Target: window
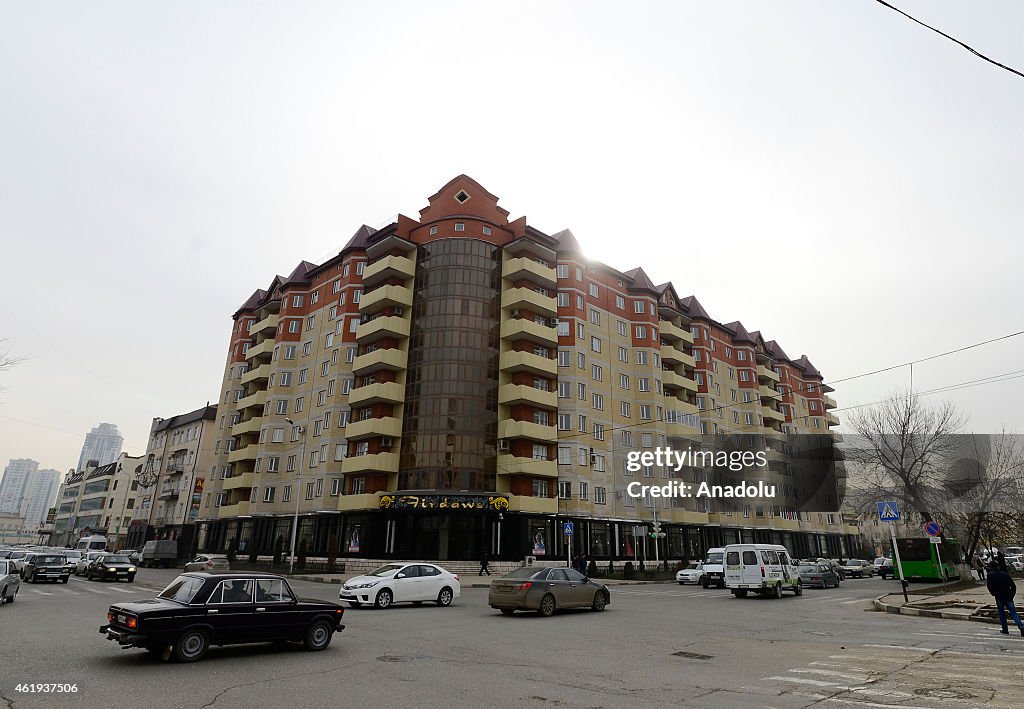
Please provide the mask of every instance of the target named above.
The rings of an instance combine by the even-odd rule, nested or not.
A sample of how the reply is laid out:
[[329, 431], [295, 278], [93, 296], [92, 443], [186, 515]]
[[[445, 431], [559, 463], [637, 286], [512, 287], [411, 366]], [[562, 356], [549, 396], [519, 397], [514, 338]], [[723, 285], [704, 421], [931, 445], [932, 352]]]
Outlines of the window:
[[591, 297], [599, 297], [599, 286], [590, 282], [588, 292]]
[[629, 375], [620, 373], [620, 377], [619, 386], [623, 389], [628, 390], [630, 387]]
[[601, 381], [603, 377], [603, 368], [598, 365], [592, 365], [592, 378], [596, 381]]
[[267, 472], [279, 472], [280, 458], [276, 456], [272, 456], [267, 458]]
[[492, 230], [490, 226], [484, 226], [483, 225], [482, 230], [483, 235], [490, 235], [492, 234]]
[[[564, 320], [559, 320], [557, 326], [557, 335], [561, 337], [565, 337], [570, 335], [570, 329], [569, 322]], [[562, 366], [568, 366], [567, 364]]]
[[641, 350], [637, 352], [637, 364], [642, 365], [648, 365], [648, 352]]
[[636, 339], [646, 339], [647, 335], [646, 328], [645, 326], [635, 326], [634, 330]]
[[532, 458], [535, 460], [548, 460], [548, 450], [546, 445], [540, 444], [533, 444], [532, 449]]
[[300, 397], [296, 399], [295, 408], [295, 412], [298, 413], [302, 412], [304, 408], [304, 397]]
[[545, 426], [550, 425], [550, 419], [548, 411], [533, 411], [533, 423]]
[[312, 341], [303, 343], [303, 356], [309, 356], [311, 352]]
[[579, 500], [588, 500], [588, 483], [580, 481], [579, 484]]
[[615, 295], [615, 306], [620, 309], [624, 310], [626, 306], [624, 297], [620, 295]]
[[631, 414], [630, 413], [630, 402], [622, 401], [620, 404], [620, 413], [622, 417], [629, 418]]
[[640, 405], [640, 418], [643, 420], [651, 420], [650, 409], [650, 405]]
[[343, 443], [339, 443], [335, 444], [334, 459], [336, 461], [340, 461], [344, 459], [347, 455], [348, 446], [347, 442]]
[[366, 265], [366, 261], [361, 261], [356, 264], [356, 274], [362, 276]]
[[579, 432], [584, 433], [588, 433], [587, 422], [587, 417], [584, 415], [578, 415], [578, 428]]
[[332, 478], [331, 482], [330, 495], [332, 496], [336, 496], [340, 495], [342, 484], [342, 478]]
[[572, 482], [558, 482], [558, 497], [561, 499], [571, 499], [571, 492]]
[[214, 590], [207, 600], [207, 604], [251, 603], [253, 598], [253, 579], [235, 579], [222, 581]]
[[564, 431], [571, 430], [571, 414], [558, 414], [558, 430]]
[[264, 490], [264, 502], [270, 503], [274, 501], [275, 491], [275, 487], [266, 487]]
[[590, 309], [589, 314], [589, 320], [592, 324], [599, 325], [601, 320], [599, 311], [595, 309]]
[[594, 409], [599, 410], [604, 410], [604, 396], [596, 393], [592, 395], [592, 405]]
[[638, 387], [638, 391], [643, 392], [650, 391], [650, 379], [646, 377], [640, 377], [637, 379]]
[[306, 486], [306, 493], [305, 498], [308, 500], [313, 499], [314, 495], [314, 482], [309, 482]]
[[532, 482], [532, 492], [534, 497], [548, 497], [548, 484], [546, 480], [540, 479], [534, 479]]
[[462, 222], [456, 222], [454, 226], [454, 230], [457, 232], [464, 232], [465, 230], [465, 224]]
[[315, 323], [315, 315], [311, 315], [306, 318], [306, 330], [313, 330]]
[[287, 471], [291, 472], [295, 470], [296, 464], [296, 455], [290, 455], [287, 459]]
[[284, 428], [274, 428], [272, 431], [272, 442], [276, 443], [280, 443], [284, 441]]
[[577, 356], [577, 367], [580, 369], [585, 369], [586, 365], [586, 357], [584, 353], [578, 351]]
[[288, 413], [288, 400], [277, 400], [277, 414], [283, 415]]
[[576, 310], [584, 310], [585, 304], [584, 297], [581, 295], [576, 295]]
[[586, 401], [587, 397], [586, 384], [584, 383], [578, 383], [578, 398], [581, 400]]
[[624, 337], [628, 336], [628, 326], [626, 322], [621, 320], [617, 322], [617, 331], [619, 335]]
[[585, 338], [585, 332], [584, 323], [578, 322], [576, 327], [577, 333], [577, 338], [581, 340]]
[[558, 446], [558, 464], [563, 465], [569, 465], [572, 463], [571, 448], [567, 446]]
[[[559, 367], [566, 367], [570, 366], [570, 352], [563, 350], [557, 353], [557, 362]], [[566, 328], [568, 326], [566, 322]]]
[[567, 264], [558, 264], [556, 270], [558, 280], [559, 279], [569, 279], [569, 268]]
[[358, 289], [352, 291], [352, 302], [355, 304], [360, 303], [362, 290]]
[[591, 350], [594, 352], [601, 352], [601, 341], [599, 338], [592, 336], [591, 339]]
[[569, 293], [562, 291], [557, 293], [556, 300], [558, 308], [569, 308]]

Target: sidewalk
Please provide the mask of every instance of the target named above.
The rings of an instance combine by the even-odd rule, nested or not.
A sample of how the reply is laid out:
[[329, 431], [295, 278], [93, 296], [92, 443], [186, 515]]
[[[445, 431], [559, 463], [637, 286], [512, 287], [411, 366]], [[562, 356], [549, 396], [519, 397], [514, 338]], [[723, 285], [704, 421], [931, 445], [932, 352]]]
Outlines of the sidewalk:
[[999, 624], [998, 617], [992, 598], [983, 582], [973, 580], [969, 582], [955, 582], [945, 585], [916, 589], [912, 586], [908, 587], [909, 602], [905, 602], [902, 592], [898, 592], [880, 596], [873, 601], [875, 608], [880, 611], [916, 616]]
[[[302, 575], [298, 574], [287, 578], [291, 579], [312, 582], [334, 584], [340, 585], [349, 579], [360, 574], [314, 574]], [[500, 577], [496, 575], [480, 577], [474, 574], [469, 576], [459, 574], [461, 588], [489, 588], [491, 580]], [[609, 586], [631, 585], [666, 584], [677, 583], [673, 580], [627, 580], [594, 578], [594, 582], [603, 583]]]

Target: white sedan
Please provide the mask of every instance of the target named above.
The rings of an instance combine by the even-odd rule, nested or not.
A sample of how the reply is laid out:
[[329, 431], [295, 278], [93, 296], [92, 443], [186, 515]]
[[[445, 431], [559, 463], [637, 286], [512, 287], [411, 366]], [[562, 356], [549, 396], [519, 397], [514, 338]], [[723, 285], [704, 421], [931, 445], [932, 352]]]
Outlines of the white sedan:
[[434, 564], [414, 562], [386, 564], [364, 575], [354, 577], [343, 583], [338, 598], [353, 607], [371, 604], [381, 609], [389, 607], [393, 604], [409, 602], [418, 605], [426, 601], [434, 602], [443, 607], [449, 606], [462, 593], [458, 576]]
[[695, 564], [691, 564], [689, 567], [682, 569], [676, 573], [675, 580], [681, 585], [688, 583], [698, 584], [704, 575], [702, 562]]
[[1024, 557], [1018, 556], [1006, 556], [1005, 559], [1008, 570], [1019, 572], [1024, 572]]
[[74, 571], [74, 575], [78, 576], [82, 576], [86, 575], [88, 566], [91, 562], [107, 553], [102, 551], [88, 551], [79, 558], [76, 562]]

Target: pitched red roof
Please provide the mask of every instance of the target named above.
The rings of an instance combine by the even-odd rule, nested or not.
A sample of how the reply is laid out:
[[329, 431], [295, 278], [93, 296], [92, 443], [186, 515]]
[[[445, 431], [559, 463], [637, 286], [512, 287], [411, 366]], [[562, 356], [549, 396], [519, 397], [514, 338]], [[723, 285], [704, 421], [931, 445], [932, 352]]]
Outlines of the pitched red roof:
[[281, 285], [287, 285], [295, 283], [309, 282], [309, 273], [317, 267], [316, 264], [303, 260], [293, 270], [283, 281]]
[[258, 289], [234, 312], [233, 317], [238, 315], [240, 313], [257, 309], [262, 301], [266, 297], [267, 292], [261, 289]]
[[630, 290], [646, 290], [656, 294], [660, 294], [657, 288], [643, 270], [639, 267], [623, 273], [632, 280]]
[[577, 239], [569, 229], [565, 229], [552, 235], [552, 238], [558, 242], [557, 251], [561, 252], [578, 253], [583, 252]]
[[733, 334], [733, 340], [737, 342], [745, 342], [756, 343], [756, 341], [752, 335], [747, 331], [740, 321], [735, 321], [726, 325], [728, 329], [732, 330]]
[[350, 239], [342, 249], [341, 253], [351, 250], [365, 250], [369, 244], [370, 238], [378, 231], [374, 228], [364, 224], [357, 229]]
[[695, 296], [691, 295], [681, 299], [681, 303], [688, 311], [691, 317], [695, 318], [699, 317], [710, 321], [712, 318], [700, 303]]

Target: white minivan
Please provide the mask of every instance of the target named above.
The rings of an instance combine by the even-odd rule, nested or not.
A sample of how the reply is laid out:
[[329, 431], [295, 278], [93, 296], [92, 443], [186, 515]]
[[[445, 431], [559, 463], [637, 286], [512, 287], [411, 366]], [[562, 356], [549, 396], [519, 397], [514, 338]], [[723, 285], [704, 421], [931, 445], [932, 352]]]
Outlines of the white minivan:
[[706, 589], [711, 585], [721, 588], [725, 588], [724, 571], [724, 548], [710, 548], [707, 552], [705, 559], [702, 565], [703, 574], [700, 581], [702, 587]]
[[791, 591], [799, 597], [803, 591], [798, 571], [785, 547], [778, 545], [749, 543], [726, 545], [725, 550], [725, 584], [737, 598], [745, 597], [750, 590], [765, 596], [781, 597], [784, 590]]

